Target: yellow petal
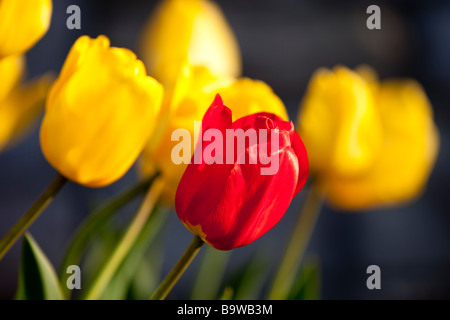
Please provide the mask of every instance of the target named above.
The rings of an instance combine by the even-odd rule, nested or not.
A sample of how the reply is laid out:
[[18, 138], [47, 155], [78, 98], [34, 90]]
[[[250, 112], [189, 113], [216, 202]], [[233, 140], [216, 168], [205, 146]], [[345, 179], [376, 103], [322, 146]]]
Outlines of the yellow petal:
[[19, 82], [22, 76], [24, 69], [25, 64], [25, 60], [23, 56], [11, 56], [0, 59], [0, 77], [1, 81], [0, 90], [0, 101], [2, 101]]
[[312, 173], [320, 175], [354, 176], [370, 167], [378, 155], [382, 140], [382, 130], [379, 115], [375, 108], [374, 100], [371, 90], [367, 84], [358, 74], [344, 67], [337, 67], [332, 71], [322, 69], [318, 70], [313, 76], [302, 104], [297, 123], [299, 133], [303, 140], [308, 151], [308, 156]]
[[154, 123], [159, 111], [163, 94], [162, 86], [154, 79], [147, 76], [143, 63], [128, 49], [109, 47], [109, 41], [104, 35], [94, 39], [84, 36], [78, 39], [69, 53], [60, 75], [51, 88], [46, 105], [46, 111], [41, 128], [41, 147], [46, 158], [61, 174], [80, 184], [91, 187], [105, 186], [112, 183], [124, 175], [138, 157], [154, 128]]
[[0, 0], [0, 57], [5, 57], [11, 55], [20, 55], [32, 47], [36, 42], [42, 38], [49, 28], [52, 11], [52, 0]]
[[374, 97], [378, 96], [380, 83], [378, 75], [374, 69], [368, 65], [359, 65], [355, 70], [355, 71], [366, 83], [369, 87]]
[[207, 67], [214, 75], [238, 77], [241, 72], [241, 60], [239, 48], [234, 35], [218, 5], [208, 0], [163, 0], [146, 25], [141, 40], [141, 50], [144, 62], [149, 69], [149, 73], [154, 76], [165, 85], [177, 76], [185, 61], [191, 65], [202, 65]]
[[45, 75], [37, 79], [32, 81], [24, 85], [18, 86], [12, 90], [8, 96], [0, 102], [0, 150], [7, 145], [9, 146], [15, 143], [28, 132], [31, 126], [35, 123], [43, 108], [46, 95], [52, 79], [51, 75]]
[[236, 81], [230, 85], [219, 90], [219, 92], [223, 100], [225, 105], [232, 109], [233, 113], [233, 121], [247, 115], [262, 112], [266, 112], [276, 114], [284, 120], [289, 122], [289, 118], [285, 106], [281, 100], [266, 83], [260, 81], [247, 78], [243, 78]]
[[326, 177], [323, 183], [328, 193], [330, 202], [336, 206], [346, 209], [363, 209], [380, 206], [386, 206], [410, 201], [419, 195], [427, 180], [435, 162], [439, 146], [439, 134], [433, 120], [432, 108], [420, 84], [413, 80], [392, 80], [381, 83], [378, 99], [378, 108], [382, 119], [384, 131], [384, 143], [379, 157], [372, 168], [362, 175], [349, 179]]

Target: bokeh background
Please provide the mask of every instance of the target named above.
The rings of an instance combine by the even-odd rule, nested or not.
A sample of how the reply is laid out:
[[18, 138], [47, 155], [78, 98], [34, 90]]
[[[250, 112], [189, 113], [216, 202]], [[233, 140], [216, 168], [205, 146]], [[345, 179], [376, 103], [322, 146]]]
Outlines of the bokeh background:
[[[448, 194], [450, 182], [449, 151], [450, 67], [450, 1], [340, 1], [260, 0], [256, 1], [220, 0], [220, 4], [239, 41], [243, 58], [243, 75], [267, 82], [284, 101], [292, 119], [296, 116], [298, 106], [311, 75], [318, 68], [342, 64], [352, 68], [364, 62], [374, 67], [382, 79], [389, 77], [413, 77], [423, 85], [434, 107], [435, 119], [441, 135], [440, 154], [426, 190], [418, 201], [405, 206], [361, 213], [338, 212], [326, 207], [322, 211], [307, 252], [319, 258], [321, 267], [321, 297], [325, 299], [450, 299], [450, 218]], [[93, 36], [104, 34], [110, 38], [112, 45], [127, 47], [136, 51], [141, 29], [157, 1], [147, 0], [122, 1], [118, 0], [76, 1], [56, 0], [51, 26], [46, 36], [28, 53], [28, 78], [52, 70], [58, 73], [73, 42], [82, 34]], [[6, 232], [35, 199], [56, 173], [46, 162], [40, 150], [37, 125], [23, 142], [0, 154], [0, 237]], [[70, 183], [31, 228], [31, 232], [54, 265], [58, 268], [64, 250], [74, 230], [94, 208], [136, 181], [137, 175], [134, 167], [122, 180], [105, 189], [89, 189]], [[274, 229], [247, 247], [234, 250], [228, 263], [227, 276], [244, 264], [249, 256], [257, 252], [265, 257], [264, 262], [270, 273], [279, 258], [304, 196], [303, 191], [292, 203], [286, 215]], [[163, 246], [162, 274], [166, 274], [183, 252], [192, 235], [172, 213], [160, 238]], [[20, 247], [17, 243], [0, 263], [0, 299], [11, 299], [16, 289]], [[187, 298], [201, 259], [197, 259], [173, 290], [172, 298]], [[381, 7], [381, 30], [367, 30], [366, 25], [366, 9], [371, 3]], [[373, 263], [381, 267], [381, 290], [368, 290], [366, 286], [366, 268]], [[67, 30], [66, 25], [66, 9], [72, 3], [81, 7], [81, 30]], [[136, 203], [122, 213], [133, 212]]]

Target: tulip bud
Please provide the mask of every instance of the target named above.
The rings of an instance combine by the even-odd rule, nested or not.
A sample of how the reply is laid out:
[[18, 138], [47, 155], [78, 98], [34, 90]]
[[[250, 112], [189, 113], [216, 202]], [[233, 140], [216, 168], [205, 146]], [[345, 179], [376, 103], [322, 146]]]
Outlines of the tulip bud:
[[109, 47], [109, 40], [104, 36], [99, 36], [96, 40], [83, 35], [75, 43], [70, 51], [59, 76], [51, 88], [47, 99], [46, 110], [41, 129], [41, 148], [46, 158], [52, 166], [67, 178], [85, 186], [94, 187], [107, 186], [122, 177], [135, 161], [153, 130], [154, 122], [160, 108], [163, 92], [162, 86], [155, 80], [147, 75], [143, 64], [129, 49]]
[[379, 86], [377, 100], [378, 110], [382, 120], [384, 132], [384, 143], [379, 156], [370, 169], [356, 177], [327, 177], [324, 181], [324, 187], [332, 204], [338, 207], [346, 209], [363, 209], [378, 206], [385, 206], [410, 201], [418, 196], [424, 187], [436, 160], [439, 147], [439, 134], [433, 119], [432, 107], [420, 84], [413, 80], [389, 80], [382, 82]]
[[[219, 94], [204, 116], [202, 123], [202, 134], [200, 138], [204, 140], [200, 148], [202, 155], [200, 163], [194, 162], [195, 155], [186, 169], [176, 192], [175, 206], [178, 216], [188, 229], [215, 248], [221, 250], [227, 250], [247, 245], [267, 232], [282, 218], [292, 199], [305, 184], [308, 173], [308, 162], [304, 145], [295, 130], [292, 123], [284, 121], [278, 116], [268, 113], [259, 113], [246, 116], [233, 122], [232, 111], [223, 105]], [[244, 148], [240, 149], [226, 140], [229, 130], [236, 133], [239, 129], [247, 133], [252, 130], [259, 133], [258, 138], [252, 142], [250, 137]], [[279, 166], [277, 172], [265, 175], [261, 169], [265, 166], [262, 155], [277, 156]], [[210, 129], [223, 136], [222, 144], [215, 139], [209, 141], [206, 137]], [[224, 148], [208, 153], [213, 144]], [[262, 132], [268, 132], [266, 141], [261, 140]], [[231, 163], [228, 158], [229, 152], [235, 152]], [[211, 161], [213, 152], [216, 161]], [[271, 139], [278, 139], [278, 145]]]
[[0, 3], [0, 58], [11, 55], [19, 55], [30, 49], [37, 41], [41, 39], [48, 29], [50, 24], [52, 11], [52, 0], [2, 0]]
[[241, 72], [241, 60], [239, 48], [236, 39], [221, 10], [217, 4], [208, 0], [163, 0], [146, 25], [141, 41], [141, 49], [144, 62], [149, 69], [149, 73], [165, 85], [178, 75], [179, 70], [185, 62], [191, 65], [206, 66], [215, 76], [225, 76], [238, 77]]
[[160, 129], [154, 139], [150, 139], [144, 150], [141, 165], [141, 171], [146, 176], [151, 174], [157, 169], [161, 171], [167, 186], [163, 193], [164, 201], [172, 204], [175, 197], [175, 191], [186, 167], [184, 164], [177, 165], [172, 162], [171, 155], [172, 150], [177, 143], [170, 138], [175, 129], [184, 129], [188, 130], [192, 139], [191, 144], [191, 155], [193, 154], [195, 142], [193, 138], [200, 133], [195, 131], [194, 122], [201, 121], [208, 107], [216, 94], [220, 93], [226, 103], [231, 106], [233, 113], [233, 119], [254, 113], [261, 112], [267, 112], [275, 114], [285, 120], [289, 120], [283, 103], [267, 84], [260, 81], [245, 79], [234, 80], [227, 78], [214, 77], [206, 67], [199, 67], [185, 66], [181, 71], [173, 88], [169, 88], [165, 96], [162, 109], [163, 118], [157, 122], [164, 124]]
[[298, 131], [306, 146], [311, 167], [311, 172], [330, 175], [347, 176], [353, 176], [365, 170], [371, 166], [378, 155], [382, 143], [381, 124], [378, 112], [377, 112], [371, 90], [364, 80], [356, 73], [344, 67], [337, 67], [332, 71], [321, 69], [314, 74], [310, 83], [305, 97], [302, 104], [297, 123]]

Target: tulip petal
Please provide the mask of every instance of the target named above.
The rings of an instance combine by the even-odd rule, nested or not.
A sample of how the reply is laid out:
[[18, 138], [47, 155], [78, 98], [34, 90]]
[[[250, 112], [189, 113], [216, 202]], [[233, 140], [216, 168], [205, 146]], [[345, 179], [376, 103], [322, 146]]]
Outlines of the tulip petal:
[[[197, 170], [205, 172], [213, 168], [211, 166], [206, 164], [205, 159], [201, 156], [201, 163], [198, 164], [194, 163], [194, 155], [191, 161], [191, 165], [187, 166], [186, 170], [179, 184], [178, 188], [185, 191], [183, 194], [183, 199], [179, 199], [175, 198], [175, 207], [180, 208], [180, 212], [187, 211], [186, 205], [193, 201], [193, 199], [196, 195], [197, 188], [191, 184], [194, 183], [199, 187], [202, 185], [214, 184], [218, 181], [222, 181], [232, 169], [234, 165], [222, 165], [218, 166], [218, 170], [211, 171], [210, 174], [196, 175]], [[232, 120], [231, 111], [223, 103], [221, 98], [218, 94], [213, 103], [206, 113], [202, 123], [202, 136], [205, 131], [212, 128], [220, 129], [224, 131], [232, 126]], [[207, 142], [203, 142], [203, 147], [207, 147]], [[211, 190], [217, 190], [218, 188], [212, 186]], [[196, 152], [203, 152], [200, 150]]]
[[[297, 179], [290, 178], [298, 176], [298, 165], [295, 154], [291, 147], [280, 153], [280, 163], [279, 172], [274, 175], [261, 175], [260, 166], [249, 164], [239, 165], [235, 164], [229, 172], [230, 165], [205, 166], [201, 176], [205, 178], [201, 180], [190, 180], [191, 184], [183, 184], [184, 175], [177, 194], [176, 210], [181, 220], [193, 227], [200, 225], [204, 240], [215, 248], [222, 250], [229, 250], [233, 248], [243, 246], [255, 240], [272, 228], [281, 218], [287, 209], [294, 194], [297, 183]], [[193, 172], [194, 166], [188, 166], [187, 172], [191, 167]], [[186, 176], [194, 178], [195, 174]], [[205, 211], [211, 214], [204, 215]], [[226, 170], [220, 170], [221, 166]], [[187, 207], [182, 203], [188, 203]], [[191, 198], [187, 196], [190, 192]], [[181, 198], [182, 193], [185, 197]]]
[[24, 56], [11, 56], [4, 58], [0, 59], [0, 77], [1, 81], [0, 92], [0, 101], [2, 101], [11, 91], [19, 82], [23, 74], [25, 66], [25, 61]]
[[293, 131], [290, 136], [290, 140], [292, 148], [297, 158], [298, 164], [301, 169], [298, 172], [298, 180], [296, 189], [294, 193], [295, 195], [302, 189], [306, 182], [308, 177], [309, 171], [309, 163], [307, 153], [307, 151], [303, 142], [295, 131]]
[[12, 55], [18, 55], [22, 54], [33, 46], [47, 31], [50, 25], [52, 10], [52, 0], [2, 0], [0, 3], [0, 58]]
[[356, 210], [393, 205], [410, 201], [418, 196], [424, 188], [437, 157], [439, 146], [439, 133], [433, 119], [432, 108], [422, 87], [414, 80], [388, 80], [381, 83], [378, 97], [379, 111], [383, 121], [385, 138], [381, 154], [372, 168], [359, 176], [350, 178], [340, 177], [324, 177], [322, 184], [327, 191], [331, 204], [342, 209]]
[[241, 73], [241, 60], [238, 43], [221, 10], [215, 2], [207, 0], [163, 0], [149, 20], [140, 41], [143, 60], [146, 64], [150, 73], [165, 85], [170, 84], [177, 75], [179, 70], [185, 62], [193, 66], [206, 66], [214, 75], [236, 77]]
[[380, 152], [382, 141], [382, 124], [375, 103], [371, 88], [357, 73], [343, 67], [338, 66], [331, 71], [323, 69], [318, 70], [312, 78], [307, 90], [298, 119], [298, 130], [308, 150], [308, 154], [312, 171], [344, 176], [357, 175], [372, 166]]
[[12, 90], [8, 96], [2, 101], [0, 101], [0, 117], [1, 121], [0, 130], [0, 151], [4, 145], [10, 146], [17, 142], [25, 135], [32, 125], [38, 118], [43, 109], [45, 98], [51, 83], [52, 77], [49, 75], [45, 75], [40, 78], [18, 86]]

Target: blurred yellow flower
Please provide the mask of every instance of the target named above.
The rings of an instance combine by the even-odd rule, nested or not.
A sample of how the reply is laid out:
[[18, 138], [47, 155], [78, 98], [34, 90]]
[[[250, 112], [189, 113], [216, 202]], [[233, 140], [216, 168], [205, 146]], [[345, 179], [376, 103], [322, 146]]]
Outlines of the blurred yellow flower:
[[124, 175], [139, 155], [153, 130], [155, 120], [160, 108], [164, 89], [157, 81], [147, 75], [143, 64], [129, 49], [109, 47], [109, 39], [102, 35], [95, 39], [82, 35], [75, 43], [69, 53], [59, 76], [51, 88], [46, 103], [46, 110], [41, 129], [41, 148], [46, 158], [52, 166], [67, 178], [85, 186], [94, 187], [105, 186], [114, 182]]
[[4, 99], [19, 82], [21, 78], [24, 71], [25, 63], [25, 58], [22, 56], [11, 56], [4, 58], [0, 59], [0, 77], [1, 81], [0, 92], [0, 101]]
[[[377, 121], [381, 121], [381, 131], [378, 127], [375, 132], [382, 143], [380, 149], [378, 145], [373, 153], [371, 165], [351, 174], [340, 171], [324, 170], [320, 167], [316, 167], [313, 173], [317, 176], [319, 185], [327, 195], [330, 203], [339, 208], [350, 210], [360, 210], [375, 207], [392, 205], [409, 201], [417, 197], [425, 184], [436, 160], [439, 146], [439, 134], [433, 119], [432, 108], [422, 87], [416, 81], [408, 79], [402, 80], [389, 80], [379, 83], [375, 72], [367, 67], [357, 69], [359, 74], [353, 73], [355, 77], [359, 76], [372, 93], [374, 98]], [[306, 98], [299, 119], [299, 130], [303, 138], [312, 134], [306, 130], [312, 130], [311, 125], [306, 123], [311, 117], [304, 117], [304, 112], [310, 108], [309, 112], [316, 112], [316, 123], [320, 123], [320, 118], [329, 119], [330, 115], [320, 113], [320, 108], [313, 105], [307, 105], [308, 101]], [[309, 155], [315, 153], [316, 149], [323, 150], [324, 146], [320, 141], [310, 141], [305, 141]], [[337, 127], [345, 125], [348, 129], [356, 124], [352, 122], [341, 124], [341, 118], [337, 116], [329, 126]], [[358, 139], [367, 138], [367, 134]], [[361, 95], [355, 91], [355, 96]], [[338, 143], [329, 137], [333, 143]], [[310, 158], [312, 167], [314, 161]]]
[[149, 69], [149, 73], [165, 85], [178, 76], [179, 71], [186, 61], [191, 65], [204, 65], [216, 76], [225, 76], [238, 77], [241, 72], [241, 60], [239, 47], [234, 35], [218, 5], [212, 1], [206, 0], [163, 0], [146, 25], [141, 38], [141, 52], [144, 62]]
[[184, 164], [176, 165], [172, 162], [171, 151], [178, 141], [171, 141], [171, 134], [176, 129], [187, 129], [190, 133], [192, 139], [191, 144], [191, 154], [193, 154], [195, 143], [194, 138], [199, 133], [194, 131], [194, 122], [202, 120], [206, 111], [213, 101], [216, 94], [220, 94], [225, 104], [232, 109], [233, 120], [256, 112], [272, 112], [285, 120], [289, 119], [283, 103], [267, 84], [263, 82], [244, 78], [236, 80], [230, 78], [214, 77], [206, 67], [185, 65], [181, 70], [176, 82], [167, 92], [164, 100], [162, 110], [163, 118], [158, 122], [162, 124], [155, 139], [150, 139], [144, 150], [141, 165], [141, 170], [144, 175], [149, 175], [157, 169], [161, 170], [166, 181], [166, 188], [163, 195], [164, 200], [168, 203], [173, 203], [177, 187], [186, 167]]
[[12, 55], [20, 55], [32, 47], [37, 41], [41, 39], [48, 29], [50, 24], [52, 11], [52, 0], [0, 0], [0, 58]]
[[353, 176], [362, 172], [372, 165], [379, 153], [382, 143], [382, 124], [376, 108], [373, 95], [367, 83], [356, 73], [344, 67], [339, 66], [333, 70], [319, 69], [313, 76], [302, 104], [301, 112], [297, 121], [299, 133], [304, 142], [307, 149], [311, 172], [316, 172], [327, 175]]
[[10, 56], [0, 60], [0, 79], [2, 79], [2, 85], [0, 88], [0, 150], [18, 140], [29, 127], [31, 123], [35, 120], [42, 109], [43, 103], [49, 86], [51, 82], [51, 77], [47, 75], [41, 77], [28, 83], [22, 84], [20, 83], [24, 70], [25, 64], [25, 60], [23, 56]]

